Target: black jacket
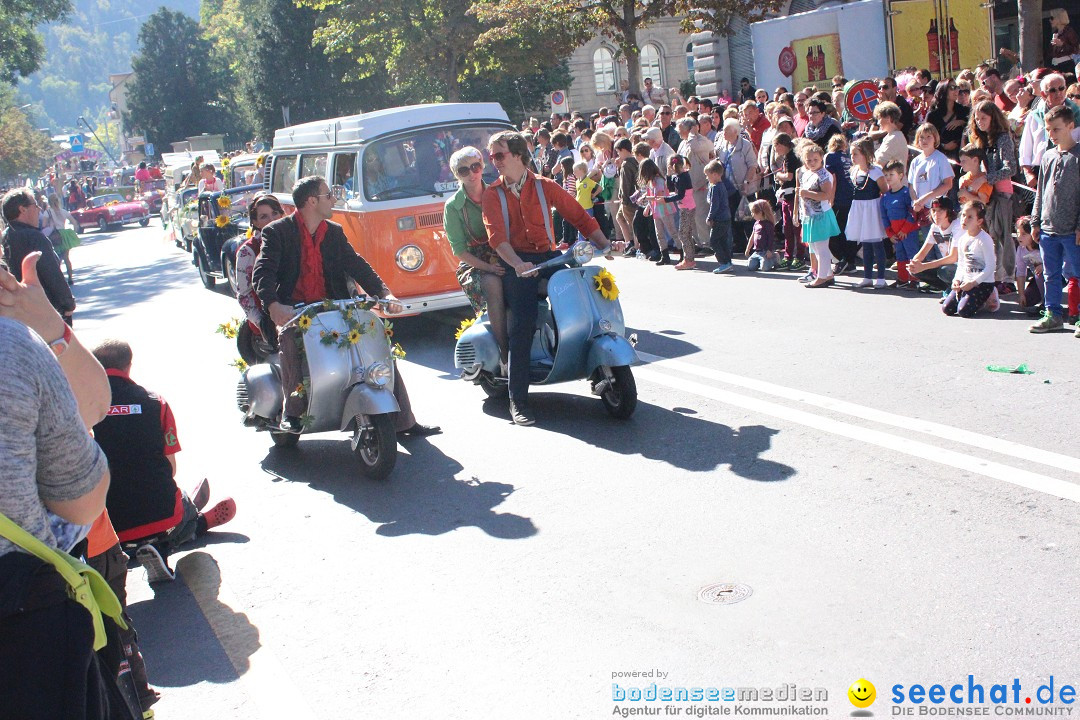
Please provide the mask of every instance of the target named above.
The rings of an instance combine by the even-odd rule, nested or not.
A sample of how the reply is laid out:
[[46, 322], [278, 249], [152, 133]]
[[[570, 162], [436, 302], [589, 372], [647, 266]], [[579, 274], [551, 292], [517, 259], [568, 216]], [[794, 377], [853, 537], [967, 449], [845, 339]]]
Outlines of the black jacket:
[[47, 298], [56, 310], [62, 314], [74, 311], [76, 304], [62, 271], [59, 260], [48, 238], [38, 229], [18, 221], [13, 221], [3, 234], [3, 258], [10, 271], [18, 280], [22, 281], [22, 262], [27, 255], [40, 250], [42, 254], [37, 265], [37, 273]]
[[[256, 294], [266, 309], [275, 301], [290, 306], [295, 304], [293, 294], [300, 275], [301, 255], [299, 214], [292, 214], [268, 224], [262, 231], [262, 247], [253, 269], [253, 284]], [[357, 254], [349, 244], [341, 225], [327, 220], [328, 227], [321, 244], [326, 299], [341, 300], [350, 298], [349, 279], [354, 279], [369, 296], [384, 297], [390, 293], [383, 281], [365, 260]]]

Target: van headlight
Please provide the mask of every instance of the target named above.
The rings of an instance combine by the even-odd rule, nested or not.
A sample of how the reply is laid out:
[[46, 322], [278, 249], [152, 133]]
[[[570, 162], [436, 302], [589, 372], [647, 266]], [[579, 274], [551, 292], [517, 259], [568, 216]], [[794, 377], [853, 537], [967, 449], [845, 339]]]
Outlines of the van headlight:
[[390, 367], [383, 363], [377, 362], [370, 365], [365, 372], [364, 377], [364, 381], [369, 385], [380, 388], [384, 387], [390, 382], [392, 375]]
[[421, 249], [414, 245], [407, 245], [399, 250], [396, 255], [396, 261], [398, 266], [405, 271], [412, 272], [418, 270], [424, 262], [424, 255]]

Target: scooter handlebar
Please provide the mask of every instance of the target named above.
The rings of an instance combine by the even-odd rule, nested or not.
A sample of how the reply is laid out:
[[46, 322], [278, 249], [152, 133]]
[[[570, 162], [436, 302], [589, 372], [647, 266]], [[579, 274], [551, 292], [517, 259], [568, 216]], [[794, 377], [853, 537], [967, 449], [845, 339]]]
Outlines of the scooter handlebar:
[[[357, 296], [346, 300], [342, 300], [330, 301], [333, 306], [339, 309], [343, 309], [346, 307], [369, 303], [382, 306], [387, 307], [395, 302], [379, 298], [367, 296]], [[312, 303], [299, 303], [293, 306], [297, 312], [295, 316], [282, 326], [282, 330], [295, 324], [308, 308], [315, 307], [323, 307], [325, 300]], [[412, 307], [400, 301], [396, 301], [405, 311]]]

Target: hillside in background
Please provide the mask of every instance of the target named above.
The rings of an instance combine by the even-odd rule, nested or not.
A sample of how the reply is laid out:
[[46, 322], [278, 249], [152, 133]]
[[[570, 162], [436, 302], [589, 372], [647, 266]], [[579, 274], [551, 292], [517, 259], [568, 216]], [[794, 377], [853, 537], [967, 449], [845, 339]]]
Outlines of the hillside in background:
[[46, 60], [41, 70], [19, 84], [19, 90], [26, 100], [39, 106], [47, 117], [36, 117], [42, 127], [47, 125], [54, 130], [74, 127], [79, 115], [97, 119], [108, 106], [109, 74], [131, 71], [131, 55], [136, 51], [139, 27], [146, 18], [161, 6], [180, 11], [197, 19], [199, 15], [199, 0], [172, 0], [152, 5], [139, 0], [74, 0], [75, 10], [65, 22], [42, 27], [47, 53]]

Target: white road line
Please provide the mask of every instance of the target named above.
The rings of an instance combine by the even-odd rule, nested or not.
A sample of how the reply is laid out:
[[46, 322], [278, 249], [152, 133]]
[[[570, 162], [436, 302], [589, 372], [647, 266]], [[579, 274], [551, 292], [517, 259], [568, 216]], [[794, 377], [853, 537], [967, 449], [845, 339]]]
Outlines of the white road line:
[[762, 413], [841, 436], [1010, 483], [1022, 487], [1080, 503], [1080, 485], [942, 448], [877, 430], [866, 428], [794, 408], [669, 375], [646, 367], [637, 367], [634, 373], [638, 378], [677, 390], [695, 394], [754, 412]]
[[755, 391], [875, 422], [956, 442], [1075, 473], [1080, 473], [1080, 459], [969, 431], [925, 420], [916, 419], [839, 400], [797, 389], [791, 388], [638, 351], [638, 357], [652, 365], [671, 369]]

